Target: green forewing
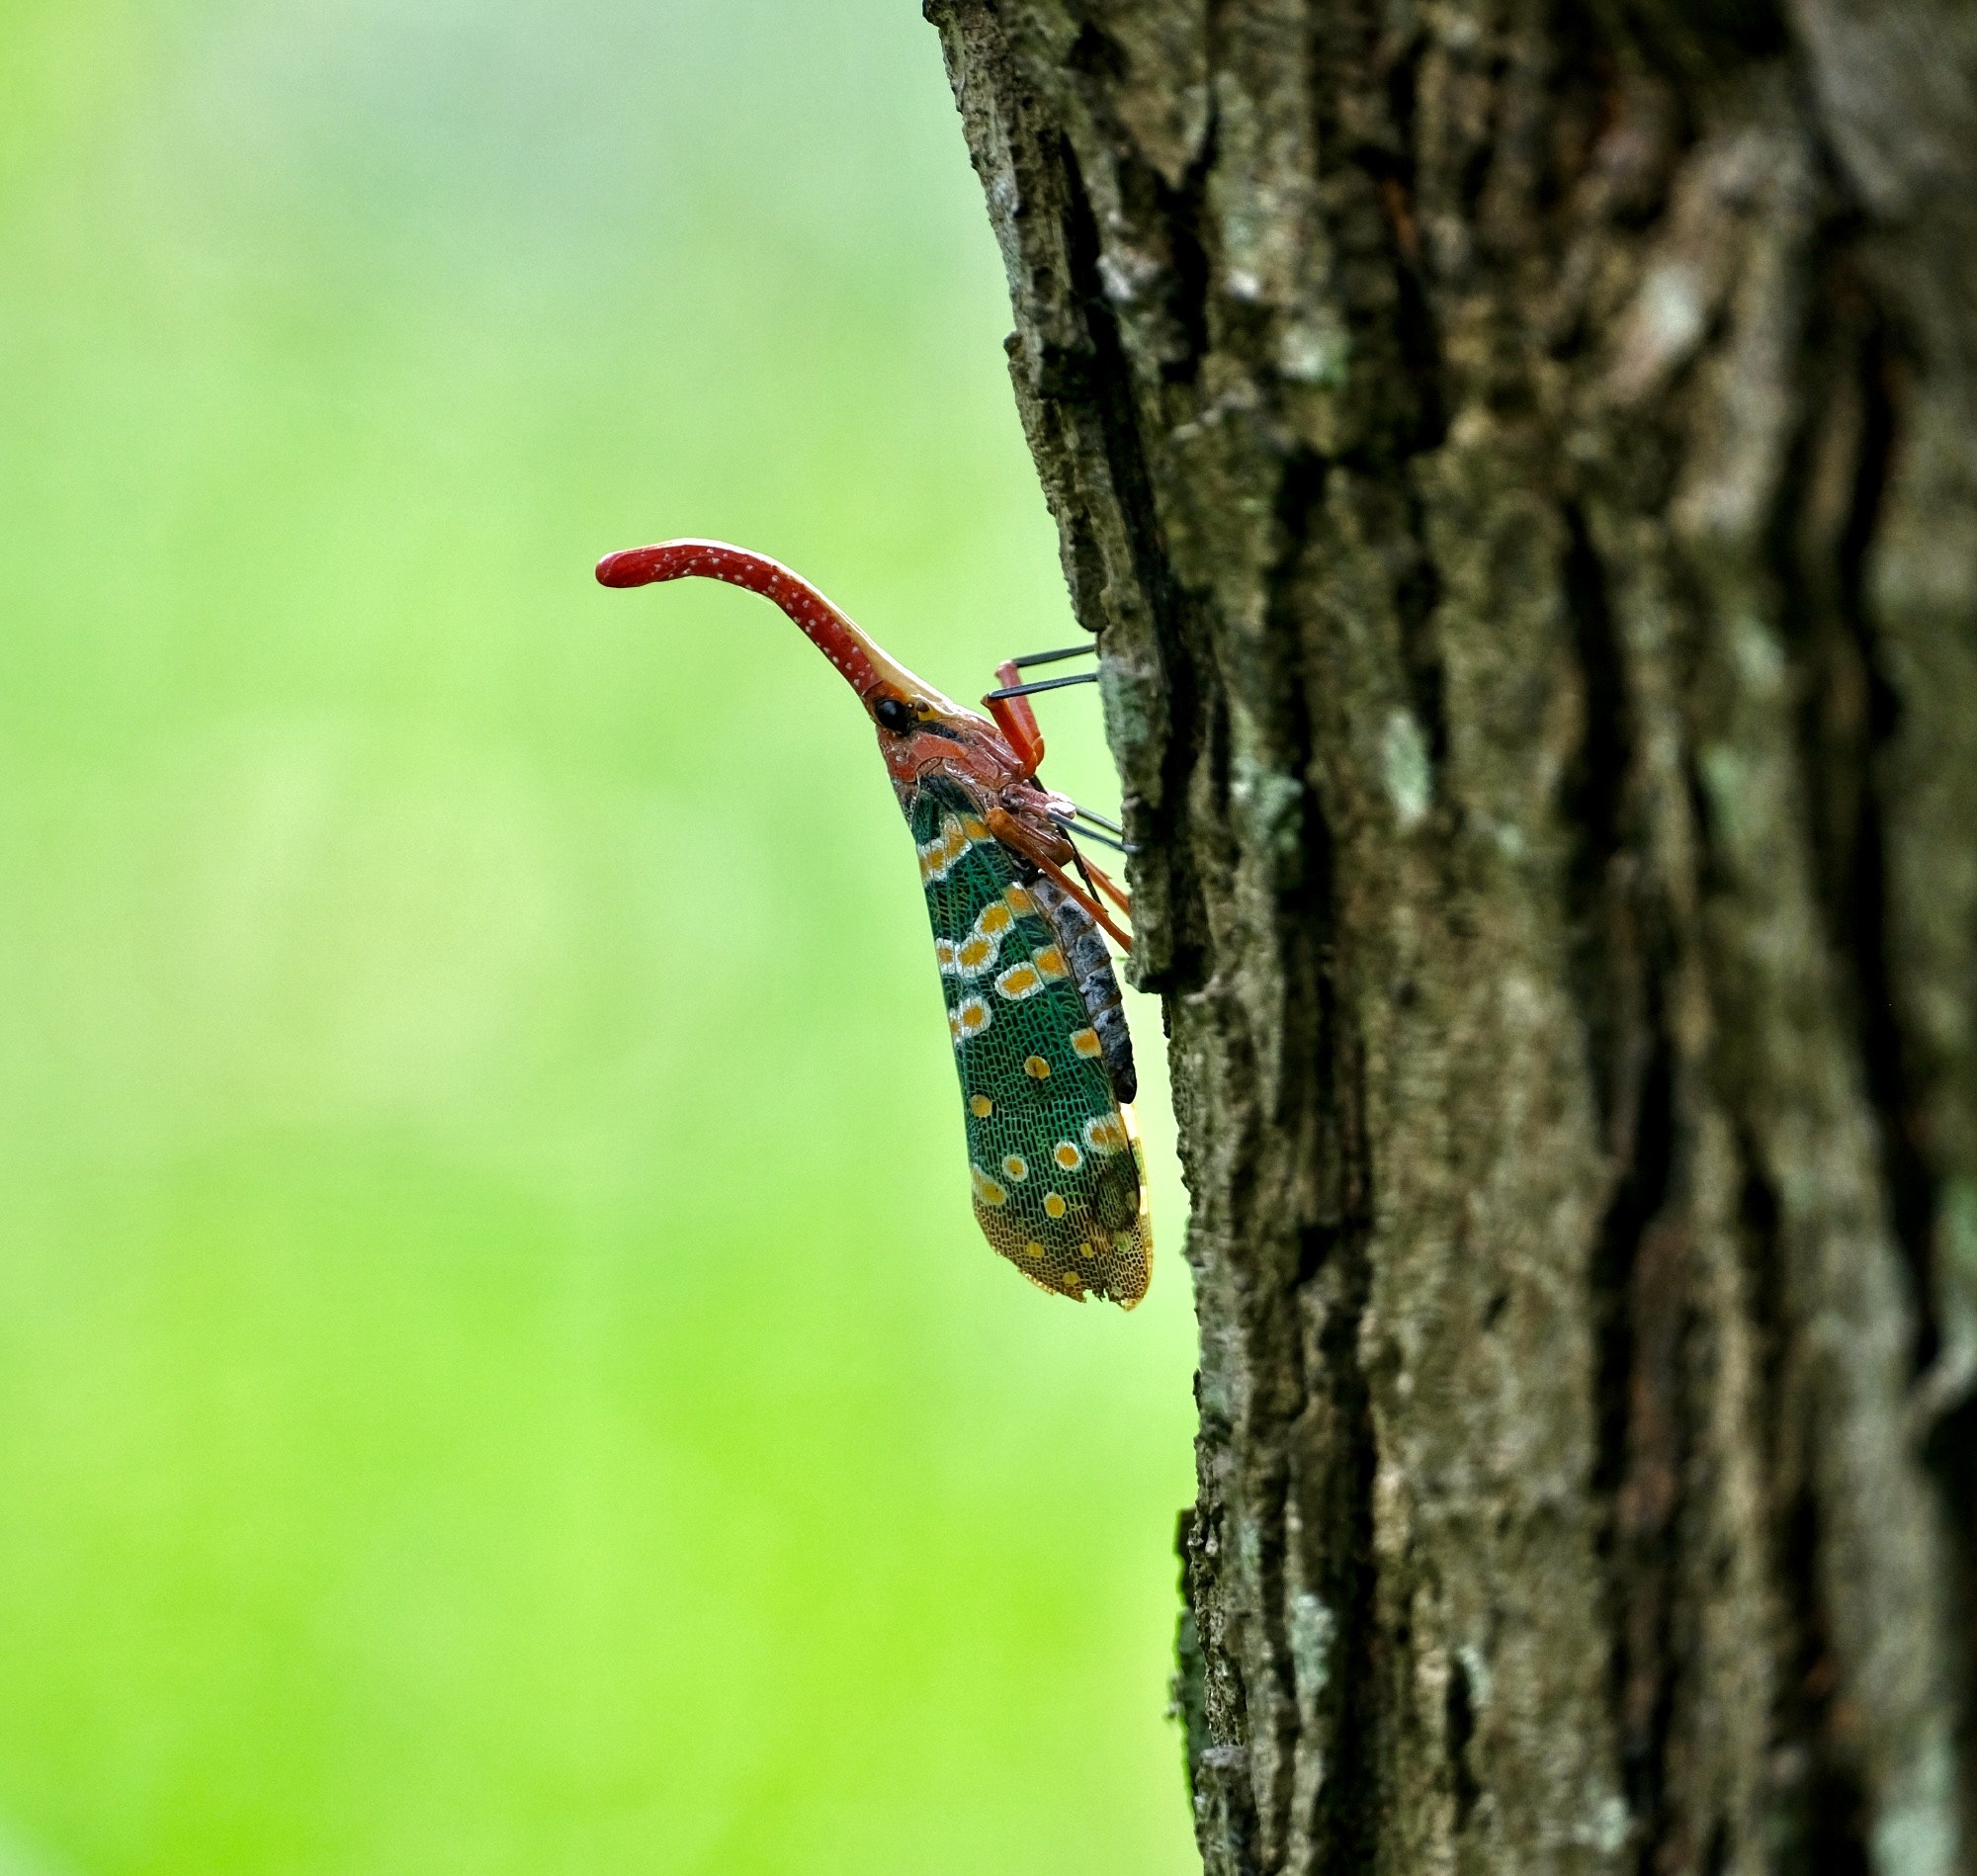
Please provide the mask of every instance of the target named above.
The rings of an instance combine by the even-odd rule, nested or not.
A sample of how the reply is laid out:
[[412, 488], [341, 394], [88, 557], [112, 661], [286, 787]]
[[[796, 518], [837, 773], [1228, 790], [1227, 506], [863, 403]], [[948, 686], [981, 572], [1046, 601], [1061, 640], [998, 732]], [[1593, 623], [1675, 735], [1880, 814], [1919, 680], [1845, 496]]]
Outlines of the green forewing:
[[1150, 1278], [1151, 1236], [1143, 1210], [1140, 1153], [1103, 1065], [1099, 1043], [1052, 926], [1027, 891], [1017, 857], [989, 834], [967, 791], [949, 780], [923, 782], [905, 807], [917, 846], [962, 1089], [976, 1215], [991, 1245], [1040, 1286], [1081, 1299], [1087, 1292], [1132, 1307], [1145, 1293]]

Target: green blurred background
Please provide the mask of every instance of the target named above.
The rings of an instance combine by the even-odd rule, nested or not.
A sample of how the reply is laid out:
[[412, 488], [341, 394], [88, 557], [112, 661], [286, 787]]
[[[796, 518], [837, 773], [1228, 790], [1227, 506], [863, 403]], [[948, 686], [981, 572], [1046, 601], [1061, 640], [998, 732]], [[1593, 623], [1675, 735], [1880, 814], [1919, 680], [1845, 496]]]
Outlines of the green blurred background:
[[[606, 595], [588, 577], [599, 552], [682, 531], [730, 537], [794, 562], [943, 689], [970, 696], [996, 660], [1074, 630], [1003, 371], [1004, 286], [931, 34], [910, 0], [8, 0], [0, 13], [0, 1871], [6, 1876], [843, 1871], [1162, 1876], [1192, 1866], [1176, 1734], [1162, 1716], [1175, 1600], [1171, 1520], [1191, 1492], [1191, 1322], [1161, 1066], [1145, 1065], [1160, 1248], [1152, 1298], [1134, 1317], [1043, 1297], [988, 1252], [970, 1220], [958, 1105], [914, 866], [866, 725], [825, 664], [763, 603], [711, 585]], [[1049, 699], [1053, 777], [1110, 805], [1093, 706]]]

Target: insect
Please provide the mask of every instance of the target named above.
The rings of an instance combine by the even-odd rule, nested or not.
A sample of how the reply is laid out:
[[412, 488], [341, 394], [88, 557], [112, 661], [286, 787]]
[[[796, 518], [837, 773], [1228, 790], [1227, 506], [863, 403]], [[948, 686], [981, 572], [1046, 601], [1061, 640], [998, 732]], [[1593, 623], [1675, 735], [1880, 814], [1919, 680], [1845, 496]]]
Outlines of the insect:
[[975, 1215], [991, 1246], [1038, 1286], [1081, 1301], [1087, 1294], [1133, 1308], [1149, 1288], [1152, 1248], [1143, 1160], [1130, 1109], [1137, 1086], [1131, 1045], [1104, 933], [1129, 946], [1113, 915], [1131, 911], [1124, 894], [1074, 846], [1072, 835], [1124, 850], [1119, 828], [1037, 782], [1044, 746], [1028, 694], [1094, 679], [1094, 673], [1023, 683], [1023, 668], [1079, 655], [1075, 649], [1005, 661], [981, 713], [952, 702], [894, 661], [814, 586], [773, 559], [717, 542], [686, 538], [606, 555], [595, 570], [602, 585], [625, 588], [685, 577], [717, 578], [768, 597], [790, 617], [850, 684], [872, 721], [891, 781], [916, 845], [962, 1094]]

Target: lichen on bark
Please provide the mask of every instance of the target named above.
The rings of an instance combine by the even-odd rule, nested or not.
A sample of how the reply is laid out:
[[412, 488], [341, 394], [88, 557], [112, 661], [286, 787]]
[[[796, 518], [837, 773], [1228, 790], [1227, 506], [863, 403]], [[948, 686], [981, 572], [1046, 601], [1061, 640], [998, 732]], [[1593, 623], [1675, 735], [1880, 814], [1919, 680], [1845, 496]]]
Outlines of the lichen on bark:
[[1199, 1498], [1185, 1520], [1180, 1698], [1200, 1848], [1208, 1871], [1842, 1871], [1939, 1876], [1973, 1868], [1968, 1748], [1977, 1542], [1977, 23], [1948, 4], [1645, 0], [928, 0], [1011, 283], [1011, 376], [1080, 621], [1098, 634], [1104, 704], [1134, 842], [1137, 981], [1165, 1000], [1201, 1330]]

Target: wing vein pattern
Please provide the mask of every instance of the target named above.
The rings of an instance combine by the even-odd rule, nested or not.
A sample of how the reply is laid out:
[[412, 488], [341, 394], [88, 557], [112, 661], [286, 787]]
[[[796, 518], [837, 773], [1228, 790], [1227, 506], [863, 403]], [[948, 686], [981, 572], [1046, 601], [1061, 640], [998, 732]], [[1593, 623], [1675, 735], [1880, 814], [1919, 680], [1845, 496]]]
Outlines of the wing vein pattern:
[[[1148, 1290], [1152, 1241], [1139, 1145], [1113, 1082], [1122, 1051], [1085, 996], [1094, 975], [1081, 957], [1083, 933], [1063, 928], [1060, 899], [1020, 857], [991, 836], [970, 792], [952, 778], [924, 778], [903, 803], [918, 852], [963, 1100], [975, 1214], [991, 1246], [1040, 1287], [1079, 1299], [1091, 1294], [1132, 1308]], [[1116, 1018], [1116, 989], [1106, 963], [1103, 1002]]]

